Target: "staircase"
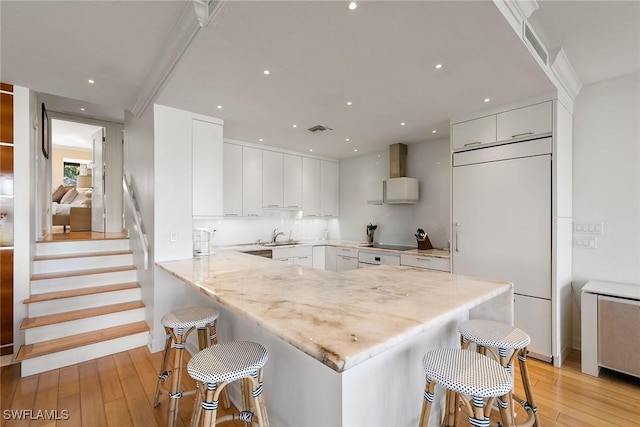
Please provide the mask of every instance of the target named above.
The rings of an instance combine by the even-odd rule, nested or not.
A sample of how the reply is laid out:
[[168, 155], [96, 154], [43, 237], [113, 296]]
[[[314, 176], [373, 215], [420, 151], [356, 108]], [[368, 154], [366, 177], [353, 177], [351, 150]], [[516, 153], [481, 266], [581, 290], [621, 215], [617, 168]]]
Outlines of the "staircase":
[[22, 365], [22, 377], [70, 365], [146, 345], [149, 328], [145, 321], [145, 307], [141, 300], [141, 291], [127, 238], [98, 240], [69, 240], [37, 243], [32, 275], [30, 283], [30, 297], [23, 302], [27, 305], [27, 315], [20, 327], [24, 332], [25, 344], [20, 349], [16, 358]]

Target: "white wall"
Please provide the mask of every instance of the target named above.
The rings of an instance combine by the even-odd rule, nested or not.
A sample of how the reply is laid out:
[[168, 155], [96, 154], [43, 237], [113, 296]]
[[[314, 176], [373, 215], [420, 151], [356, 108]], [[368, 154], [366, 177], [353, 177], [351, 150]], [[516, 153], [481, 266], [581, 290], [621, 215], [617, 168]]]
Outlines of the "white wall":
[[[573, 198], [573, 222], [595, 221], [604, 223], [604, 235], [597, 236], [597, 249], [573, 248], [573, 279], [575, 284], [582, 285], [589, 279], [640, 284], [640, 73], [635, 73], [584, 87], [574, 105]], [[574, 316], [574, 341], [579, 338], [580, 317]]]
[[388, 149], [340, 161], [340, 215], [337, 227], [330, 224], [329, 230], [333, 238], [337, 233], [342, 240], [366, 241], [366, 225], [371, 223], [378, 225], [375, 235], [375, 242], [416, 245], [414, 234], [417, 228], [423, 228], [427, 233], [434, 247], [447, 247], [449, 236], [450, 155], [448, 137], [436, 140], [408, 145], [407, 176], [418, 179], [420, 184], [420, 201], [414, 205], [368, 205], [366, 198], [366, 187], [368, 181], [381, 181], [389, 178], [389, 154]]

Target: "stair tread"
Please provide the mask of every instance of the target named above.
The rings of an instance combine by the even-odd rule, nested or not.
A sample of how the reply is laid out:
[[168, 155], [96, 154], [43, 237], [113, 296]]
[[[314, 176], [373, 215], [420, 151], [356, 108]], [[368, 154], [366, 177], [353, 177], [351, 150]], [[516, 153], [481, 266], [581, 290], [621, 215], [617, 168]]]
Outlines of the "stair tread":
[[97, 316], [131, 310], [145, 307], [144, 303], [138, 300], [129, 302], [107, 305], [91, 308], [70, 311], [66, 312], [40, 316], [24, 319], [20, 327], [21, 330], [49, 325], [76, 320]]
[[145, 321], [141, 321], [115, 327], [103, 329], [62, 338], [31, 344], [21, 346], [16, 357], [16, 361], [42, 356], [87, 345], [110, 340], [149, 331], [149, 328]]
[[107, 256], [128, 255], [134, 253], [130, 250], [124, 250], [120, 251], [109, 251], [101, 252], [97, 251], [87, 252], [82, 252], [66, 254], [52, 255], [48, 255], [38, 256], [34, 257], [34, 261], [61, 260], [66, 259], [83, 258], [92, 257]]
[[122, 283], [110, 285], [106, 285], [74, 289], [62, 291], [33, 294], [22, 302], [25, 304], [34, 303], [46, 301], [62, 299], [111, 292], [139, 288], [141, 287], [139, 283], [135, 282], [128, 282], [126, 283]]
[[136, 270], [136, 267], [132, 265], [128, 266], [91, 269], [72, 271], [51, 273], [36, 274], [32, 275], [31, 280], [40, 280], [60, 278], [77, 276], [81, 276], [95, 274], [100, 274], [114, 272], [118, 272]]
[[[67, 243], [71, 243], [81, 241], [103, 241], [126, 240], [130, 239], [120, 233], [76, 232], [73, 237], [73, 239], [67, 237], [59, 239], [47, 239], [39, 240], [36, 244], [46, 244]], [[97, 238], [93, 235], [98, 234], [101, 237]]]

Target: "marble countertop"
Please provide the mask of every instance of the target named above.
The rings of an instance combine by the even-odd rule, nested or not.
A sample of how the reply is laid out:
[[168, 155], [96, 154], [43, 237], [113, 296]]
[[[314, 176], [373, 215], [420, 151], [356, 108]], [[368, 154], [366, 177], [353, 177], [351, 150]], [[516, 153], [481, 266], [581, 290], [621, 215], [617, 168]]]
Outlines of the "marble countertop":
[[244, 317], [256, 322], [260, 326], [338, 372], [346, 370], [437, 324], [439, 319], [459, 310], [466, 310], [511, 290], [511, 282], [492, 281], [429, 270], [384, 265], [338, 273], [293, 265], [234, 251], [219, 251], [214, 256], [156, 263], [160, 268]]
[[586, 284], [582, 289], [582, 293], [591, 293], [610, 296], [640, 300], [640, 285], [620, 283], [604, 281], [590, 280]]
[[398, 255], [401, 254], [424, 256], [449, 259], [451, 254], [448, 250], [440, 249], [418, 250], [419, 249], [398, 250], [369, 247], [365, 242], [359, 242], [335, 240], [318, 240], [316, 241], [302, 241], [298, 242], [294, 245], [266, 246], [262, 244], [254, 244], [238, 245], [214, 248], [214, 251], [227, 250], [231, 250], [243, 252], [281, 248], [313, 246], [333, 246], [353, 248], [359, 249], [368, 252], [374, 252], [394, 254]]

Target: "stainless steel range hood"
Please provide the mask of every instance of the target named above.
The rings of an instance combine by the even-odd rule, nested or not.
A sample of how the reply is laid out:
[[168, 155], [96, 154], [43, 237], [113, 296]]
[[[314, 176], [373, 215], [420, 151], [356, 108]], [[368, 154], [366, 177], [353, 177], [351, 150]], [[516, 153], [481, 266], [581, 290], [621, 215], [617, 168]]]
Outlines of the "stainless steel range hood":
[[407, 145], [401, 143], [397, 143], [390, 146], [389, 150], [390, 172], [390, 178], [385, 181], [385, 203], [390, 204], [414, 204], [418, 202], [419, 194], [419, 185], [417, 179], [406, 177]]
[[390, 178], [382, 182], [370, 182], [368, 188], [368, 198], [367, 202], [370, 204], [414, 204], [418, 202], [419, 196], [419, 184], [417, 179], [406, 177], [407, 144], [397, 143], [389, 146], [389, 164]]

